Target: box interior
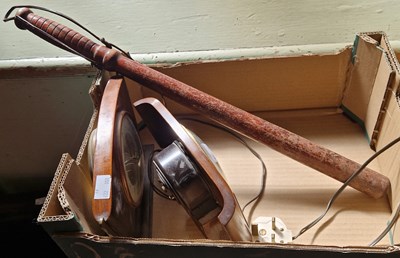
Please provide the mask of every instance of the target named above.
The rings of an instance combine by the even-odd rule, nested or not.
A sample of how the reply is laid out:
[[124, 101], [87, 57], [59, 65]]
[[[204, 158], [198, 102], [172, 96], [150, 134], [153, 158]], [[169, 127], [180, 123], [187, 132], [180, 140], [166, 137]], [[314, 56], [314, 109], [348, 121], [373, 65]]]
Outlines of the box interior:
[[[387, 72], [381, 64], [398, 60], [381, 56], [388, 53], [381, 50], [385, 35], [365, 34], [358, 39], [367, 47], [359, 46], [355, 55], [354, 47], [348, 47], [334, 54], [238, 60], [176, 64], [172, 66], [160, 65], [153, 68], [297, 134], [353, 160], [361, 164], [374, 154], [374, 148], [379, 149], [398, 135], [400, 124], [400, 112], [397, 89], [398, 82], [396, 66], [392, 66], [393, 72]], [[251, 205], [243, 212], [250, 222], [260, 216], [274, 216], [281, 219], [294, 234], [323, 213], [329, 200], [342, 183], [285, 156], [273, 150], [267, 146], [242, 136], [245, 140], [262, 158], [267, 168], [266, 189], [261, 201], [253, 210]], [[358, 246], [365, 247], [381, 233], [400, 199], [399, 163], [397, 159], [400, 147], [396, 145], [367, 166], [389, 177], [392, 185], [391, 191], [386, 198], [374, 199], [349, 187], [342, 192], [323, 220], [295, 240], [292, 244], [330, 246]], [[142, 97], [152, 96], [160, 99], [181, 123], [198, 135], [212, 150], [223, 170], [227, 181], [242, 207], [261, 190], [261, 163], [246, 147], [229, 134], [202, 123], [179, 119], [183, 115], [197, 118], [203, 121], [212, 122], [203, 114], [199, 114], [126, 78], [132, 102]], [[72, 206], [79, 221], [85, 221], [69, 231], [81, 231], [94, 234], [98, 233], [96, 226], [89, 226], [94, 223], [88, 214], [76, 200], [77, 196], [89, 205], [91, 196], [70, 183], [61, 188], [57, 186], [60, 180], [56, 180], [57, 176], [69, 178], [74, 170], [89, 181], [87, 154], [87, 143], [90, 132], [96, 125], [97, 111], [101, 90], [108, 78], [107, 74], [95, 82], [91, 92], [95, 111], [78, 156], [70, 159], [74, 164], [67, 169], [60, 165], [38, 220], [51, 233], [61, 230], [47, 224], [67, 219], [56, 216], [67, 213]], [[162, 241], [166, 239], [178, 239], [204, 241], [203, 237], [183, 209], [177, 203], [154, 195], [153, 216], [153, 238]], [[378, 243], [384, 246], [400, 244], [400, 230], [395, 228]], [[375, 69], [369, 70], [358, 69], [364, 65], [362, 55], [368, 55], [372, 52]], [[142, 143], [154, 143], [150, 134], [145, 130], [141, 132]], [[361, 78], [368, 78], [369, 91], [363, 92]], [[65, 205], [49, 205], [57, 196]], [[360, 63], [354, 63], [354, 57], [360, 58]], [[380, 116], [383, 107], [385, 115]], [[75, 175], [71, 180], [77, 180]]]

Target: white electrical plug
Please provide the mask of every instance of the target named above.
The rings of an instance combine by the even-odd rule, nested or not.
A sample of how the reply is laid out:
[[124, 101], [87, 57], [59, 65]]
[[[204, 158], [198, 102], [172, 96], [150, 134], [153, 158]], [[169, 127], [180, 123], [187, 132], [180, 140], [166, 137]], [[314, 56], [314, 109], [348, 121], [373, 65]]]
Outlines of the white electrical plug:
[[286, 225], [284, 224], [282, 220], [276, 217], [257, 217], [252, 224], [252, 233], [255, 239], [254, 240], [258, 242], [277, 243], [288, 243], [292, 242], [292, 231], [287, 229]]

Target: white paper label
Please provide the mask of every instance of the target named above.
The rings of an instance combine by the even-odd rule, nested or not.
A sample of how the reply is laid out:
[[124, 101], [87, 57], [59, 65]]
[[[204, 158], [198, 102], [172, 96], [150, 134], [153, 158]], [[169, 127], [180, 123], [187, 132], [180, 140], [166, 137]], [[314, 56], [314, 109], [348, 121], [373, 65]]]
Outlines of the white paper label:
[[111, 186], [111, 176], [109, 175], [100, 175], [96, 177], [96, 181], [94, 193], [94, 199], [108, 199], [110, 198]]

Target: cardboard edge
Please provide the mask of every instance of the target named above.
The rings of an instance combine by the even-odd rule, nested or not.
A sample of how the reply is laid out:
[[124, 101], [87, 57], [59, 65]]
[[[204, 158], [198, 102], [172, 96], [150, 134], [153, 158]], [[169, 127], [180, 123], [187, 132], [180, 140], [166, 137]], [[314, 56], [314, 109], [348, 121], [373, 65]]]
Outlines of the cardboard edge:
[[[385, 110], [387, 109], [388, 101], [391, 95], [391, 92], [398, 89], [399, 81], [398, 77], [400, 72], [399, 63], [393, 49], [385, 32], [379, 32], [382, 36], [380, 42], [379, 47], [383, 49], [385, 63], [389, 68], [391, 72], [390, 72], [383, 96], [382, 103], [380, 107], [372, 133], [371, 138], [371, 148], [375, 150], [377, 142], [379, 137], [379, 133], [381, 129], [384, 117], [386, 116]], [[369, 33], [370, 35], [375, 33]]]
[[[396, 81], [396, 72], [398, 76], [400, 66], [393, 49], [390, 45], [387, 35], [381, 31], [375, 32], [366, 32], [358, 33], [354, 41], [354, 45], [352, 51], [352, 56], [351, 60], [353, 65], [349, 74], [341, 107], [345, 114], [351, 119], [360, 125], [360, 126], [365, 132], [366, 136], [370, 143], [371, 149], [376, 150], [376, 147], [379, 136], [379, 134], [385, 114], [385, 110], [387, 106], [387, 100], [390, 96], [390, 92], [393, 90], [398, 90], [398, 78]], [[381, 51], [382, 55], [378, 63], [373, 76], [374, 81], [369, 84], [368, 91], [369, 93], [368, 100], [364, 100], [366, 107], [362, 109], [366, 111], [365, 116], [362, 116], [354, 110], [351, 103], [347, 103], [346, 97], [350, 90], [352, 81], [352, 74], [356, 68], [355, 62], [361, 40], [373, 46], [379, 51]], [[384, 86], [385, 90], [377, 89], [376, 83], [378, 83], [376, 80], [379, 72], [384, 71], [383, 66], [387, 66], [386, 69], [390, 71], [387, 76], [387, 82]], [[371, 108], [370, 104], [374, 96], [381, 98], [380, 95], [383, 95], [381, 104], [378, 108]], [[374, 119], [372, 121], [365, 121], [369, 119]]]
[[[366, 117], [362, 119], [356, 115], [343, 105], [343, 109], [346, 114], [361, 125], [366, 135], [370, 142], [371, 149], [375, 151], [387, 144], [388, 140], [386, 134], [393, 134], [393, 129], [384, 128], [387, 118], [393, 122], [388, 105], [396, 106], [399, 110], [400, 106], [399, 97], [400, 73], [400, 67], [399, 62], [386, 34], [381, 31], [377, 32], [366, 32], [358, 34], [355, 43], [355, 53], [360, 39], [364, 40], [369, 43], [374, 44], [378, 50], [382, 51], [381, 61], [379, 63], [372, 88], [370, 98], [368, 102]], [[382, 166], [382, 173], [388, 176], [391, 182], [391, 186], [388, 192], [388, 197], [391, 208], [395, 210], [396, 201], [398, 198], [398, 177], [392, 173], [387, 173], [396, 168], [395, 165], [388, 166], [387, 156], [391, 154], [385, 154], [378, 158], [379, 163], [384, 163]], [[397, 243], [399, 236], [399, 230], [395, 225], [389, 233], [388, 233], [392, 243]], [[396, 104], [393, 103], [395, 94]]]
[[[385, 37], [383, 39], [387, 48], [387, 52], [390, 58], [389, 59], [393, 66], [395, 71], [399, 74], [400, 74], [400, 65], [399, 60], [388, 38], [384, 32]], [[396, 86], [397, 87], [392, 89], [395, 91], [399, 91], [400, 90], [399, 85], [398, 83]]]
[[[89, 143], [89, 141], [91, 133], [94, 129], [97, 123], [98, 115], [99, 110], [95, 108], [93, 111], [93, 113], [89, 122], [88, 127], [86, 131], [80, 147], [77, 155], [76, 162], [78, 166], [89, 169], [89, 162], [87, 158], [88, 153], [87, 155], [88, 150], [87, 146]], [[87, 176], [90, 177], [90, 175]]]
[[[360, 64], [359, 61], [358, 54], [373, 50], [376, 51], [382, 51], [382, 49], [375, 48], [379, 43], [376, 36], [381, 37], [382, 35], [378, 33], [373, 34], [369, 33], [357, 33], [355, 37], [351, 54], [351, 63], [348, 67], [344, 90], [343, 91], [343, 97], [340, 106], [344, 113], [346, 115], [352, 120], [359, 124], [359, 125], [364, 131], [370, 143], [371, 138], [368, 133], [365, 123], [366, 112], [375, 81], [376, 76], [380, 64], [381, 58], [375, 63], [376, 67], [368, 66], [372, 73], [370, 76], [374, 80], [368, 80], [367, 91], [366, 95], [362, 96], [362, 105], [360, 108], [359, 99], [352, 90], [356, 87], [366, 87], [363, 85], [358, 85], [361, 83], [357, 76]], [[371, 56], [368, 56], [368, 60], [370, 60]], [[356, 89], [356, 94], [360, 91]]]
[[[80, 232], [91, 232], [95, 234], [104, 234], [104, 232], [91, 215], [92, 208], [91, 203], [91, 199], [93, 195], [92, 181], [77, 163], [72, 159], [66, 172], [67, 173], [62, 174], [58, 187], [58, 199], [60, 204], [66, 213], [70, 215], [76, 222]], [[83, 187], [75, 187], [78, 183]]]
[[88, 93], [91, 99], [93, 106], [93, 112], [87, 129], [83, 140], [78, 152], [76, 159], [76, 163], [79, 165], [88, 167], [87, 160], [83, 158], [87, 154], [86, 146], [90, 137], [90, 134], [95, 126], [103, 92], [105, 87], [105, 83], [111, 75], [109, 73], [103, 70], [98, 70], [96, 75], [93, 80]]
[[99, 109], [102, 97], [105, 87], [106, 86], [104, 82], [108, 81], [108, 80], [112, 75], [113, 73], [103, 70], [97, 70], [97, 73], [93, 80], [91, 85], [89, 89], [89, 95], [91, 99], [93, 105], [95, 109]]
[[[390, 178], [391, 182], [390, 204], [393, 212], [396, 207], [400, 201], [400, 193], [399, 189], [400, 185], [400, 163], [398, 158], [400, 153], [400, 146], [398, 142], [396, 145], [389, 149], [378, 158], [379, 163], [382, 170], [387, 171], [387, 176]], [[377, 148], [381, 149], [387, 144], [399, 136], [400, 123], [398, 122], [400, 118], [400, 104], [399, 99], [395, 92], [391, 90], [388, 100], [386, 111], [383, 119], [382, 120], [382, 128], [380, 132], [380, 137], [377, 143]], [[395, 224], [392, 230], [393, 242], [398, 243], [400, 236], [400, 232], [399, 223], [397, 223], [397, 228]]]
[[[60, 173], [60, 178], [57, 187], [57, 195], [58, 201], [60, 205], [69, 219], [76, 219], [76, 217], [74, 213], [71, 208], [66, 196], [65, 190], [63, 186], [66, 178], [67, 177], [74, 162], [74, 159], [70, 158], [68, 161], [67, 165], [65, 166], [64, 173]], [[79, 229], [80, 232], [83, 228], [77, 220]]]
[[[50, 216], [46, 215], [50, 204], [53, 200], [52, 200], [54, 196], [58, 194], [58, 186], [62, 176], [66, 168], [71, 157], [68, 153], [64, 153], [61, 158], [58, 166], [55, 173], [51, 184], [47, 195], [37, 218], [38, 223], [44, 222], [55, 221], [60, 220], [69, 219], [69, 216], [66, 214], [61, 216], [61, 217], [57, 215], [52, 215]], [[60, 204], [60, 208], [62, 208], [61, 206]]]
[[[98, 70], [97, 74], [93, 80], [88, 93], [91, 99], [93, 106], [93, 112], [80, 147], [75, 160], [77, 165], [82, 169], [86, 171], [90, 171], [90, 167], [88, 157], [88, 150], [87, 146], [89, 143], [90, 136], [92, 132], [95, 128], [97, 124], [98, 114], [102, 96], [105, 87], [105, 83], [111, 75], [109, 73], [103, 70]], [[91, 179], [90, 173], [86, 173], [87, 177], [91, 182]]]
[[[64, 206], [60, 203], [59, 196], [59, 185], [64, 175], [68, 172], [71, 165], [74, 161], [71, 157], [69, 153], [64, 153], [61, 158], [49, 190], [41, 209], [37, 218], [37, 222], [50, 234], [53, 232], [62, 231], [76, 231], [80, 229], [79, 223], [76, 222], [74, 218], [74, 214], [71, 212]], [[51, 202], [53, 206], [50, 205]]]
[[[252, 256], [265, 255], [266, 251], [270, 255], [284, 255], [297, 254], [297, 251], [302, 251], [302, 255], [310, 255], [307, 257], [320, 257], [324, 254], [334, 257], [346, 254], [350, 255], [377, 254], [381, 254], [397, 256], [400, 254], [400, 246], [377, 246], [373, 247], [351, 246], [332, 246], [289, 244], [257, 243], [235, 242], [230, 241], [199, 239], [189, 240], [151, 239], [129, 239], [121, 237], [108, 238], [90, 234], [54, 234], [53, 238], [57, 240], [61, 243], [61, 248], [67, 251], [67, 254], [76, 254], [82, 251], [81, 255], [96, 252], [99, 256], [103, 255], [107, 257], [119, 257], [119, 254], [112, 250], [119, 250], [126, 255], [132, 255], [139, 257], [153, 257], [168, 253], [175, 253], [174, 257], [186, 257], [189, 255], [196, 257], [203, 257], [208, 254], [213, 253], [213, 255], [218, 256], [217, 254], [234, 257]], [[110, 248], [111, 244], [113, 248]]]

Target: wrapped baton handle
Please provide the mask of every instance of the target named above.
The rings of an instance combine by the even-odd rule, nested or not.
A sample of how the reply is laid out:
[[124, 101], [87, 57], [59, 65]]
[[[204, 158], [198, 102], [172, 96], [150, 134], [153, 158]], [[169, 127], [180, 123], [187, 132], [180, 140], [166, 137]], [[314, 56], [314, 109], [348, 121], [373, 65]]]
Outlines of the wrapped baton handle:
[[[298, 135], [207, 94], [197, 89], [131, 59], [117, 50], [95, 43], [86, 37], [65, 26], [34, 14], [29, 8], [23, 8], [18, 10], [14, 18], [15, 25], [21, 29], [26, 29], [55, 45], [84, 57], [92, 62], [95, 66], [105, 70], [114, 71], [141, 84], [210, 118], [270, 147], [275, 150], [295, 160], [339, 181], [344, 182], [356, 171], [362, 167], [358, 163], [314, 143]], [[379, 198], [385, 196], [390, 185], [388, 178], [381, 174], [368, 168], [364, 168], [362, 172], [351, 181], [350, 186], [374, 198]]]

